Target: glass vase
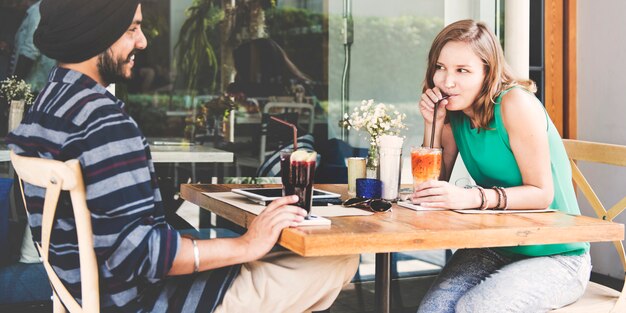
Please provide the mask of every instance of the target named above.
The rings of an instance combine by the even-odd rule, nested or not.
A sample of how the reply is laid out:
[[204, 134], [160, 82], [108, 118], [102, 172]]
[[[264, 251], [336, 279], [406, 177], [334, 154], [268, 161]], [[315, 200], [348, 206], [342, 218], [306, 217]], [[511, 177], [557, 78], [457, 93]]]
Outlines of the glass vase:
[[379, 160], [378, 145], [374, 143], [370, 143], [370, 146], [368, 152], [366, 168], [366, 174], [367, 178], [373, 178], [378, 179], [379, 177]]
[[24, 114], [25, 102], [21, 100], [12, 100], [10, 103], [8, 122], [8, 130], [9, 132], [16, 128], [21, 122], [22, 119]]

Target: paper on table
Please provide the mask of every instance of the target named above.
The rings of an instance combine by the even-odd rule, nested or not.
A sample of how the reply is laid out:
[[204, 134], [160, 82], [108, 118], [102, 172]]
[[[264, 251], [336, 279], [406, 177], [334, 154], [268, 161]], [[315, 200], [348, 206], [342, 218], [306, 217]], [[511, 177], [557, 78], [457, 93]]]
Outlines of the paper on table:
[[[547, 208], [546, 209], [512, 210], [481, 210], [477, 209], [461, 210], [450, 210], [458, 213], [467, 214], [500, 214], [533, 213], [537, 213], [554, 212], [555, 210]], [[407, 201], [400, 201], [396, 204], [403, 207], [418, 211], [437, 211], [448, 210], [443, 208], [431, 208], [423, 207], [419, 205], [411, 203]]]
[[398, 205], [403, 207], [417, 211], [443, 211], [448, 209], [440, 208], [429, 208], [425, 207], [406, 201], [401, 201], [397, 202]]
[[366, 216], [374, 214], [373, 212], [362, 209], [349, 207], [344, 207], [340, 205], [331, 205], [327, 206], [312, 206], [312, 214], [327, 217], [355, 216]]
[[[223, 202], [228, 203], [253, 214], [257, 215], [266, 207], [249, 200], [244, 196], [236, 194], [232, 192], [211, 192], [213, 193], [204, 192], [205, 195]], [[355, 216], [362, 216], [371, 215], [374, 213], [368, 211], [356, 208], [347, 208], [340, 205], [331, 205], [327, 206], [313, 206], [311, 214], [323, 217]]]
[[464, 210], [453, 210], [456, 212], [464, 214], [508, 214], [531, 213], [536, 213], [555, 212], [556, 210], [548, 208], [544, 209], [539, 209], [517, 210], [480, 210], [476, 209]]

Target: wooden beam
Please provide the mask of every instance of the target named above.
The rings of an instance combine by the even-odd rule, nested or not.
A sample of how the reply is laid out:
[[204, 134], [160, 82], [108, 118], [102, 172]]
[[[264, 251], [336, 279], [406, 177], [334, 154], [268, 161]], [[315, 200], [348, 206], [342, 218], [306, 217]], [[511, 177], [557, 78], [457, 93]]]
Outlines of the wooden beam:
[[564, 122], [564, 92], [563, 51], [563, 0], [545, 0], [544, 5], [544, 29], [545, 35], [544, 39], [545, 79], [545, 106], [548, 113], [560, 134], [563, 136]]
[[577, 0], [566, 0], [564, 9], [565, 21], [564, 27], [565, 35], [565, 67], [564, 72], [565, 76], [564, 109], [564, 138], [577, 139], [577, 42], [576, 38], [577, 32]]

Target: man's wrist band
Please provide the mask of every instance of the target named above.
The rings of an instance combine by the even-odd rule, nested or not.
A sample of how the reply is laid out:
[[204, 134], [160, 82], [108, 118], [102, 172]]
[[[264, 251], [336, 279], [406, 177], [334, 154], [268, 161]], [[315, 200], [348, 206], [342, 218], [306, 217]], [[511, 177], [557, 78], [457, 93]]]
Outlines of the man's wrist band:
[[192, 241], [193, 246], [194, 262], [194, 273], [200, 272], [199, 271], [199, 267], [200, 263], [199, 256], [199, 251], [197, 243], [195, 239], [191, 239]]

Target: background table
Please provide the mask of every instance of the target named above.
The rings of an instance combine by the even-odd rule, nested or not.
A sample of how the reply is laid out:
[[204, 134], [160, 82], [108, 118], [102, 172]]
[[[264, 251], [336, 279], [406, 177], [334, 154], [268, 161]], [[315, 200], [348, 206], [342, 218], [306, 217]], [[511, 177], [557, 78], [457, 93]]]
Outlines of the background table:
[[232, 163], [234, 159], [234, 153], [214, 148], [209, 145], [170, 144], [166, 145], [156, 145], [151, 142], [150, 146], [153, 162], [158, 163], [164, 163], [168, 162], [175, 163], [189, 162], [190, 163]]
[[[155, 140], [151, 139], [149, 139], [150, 150], [151, 150], [153, 162], [157, 163], [176, 162], [205, 163], [232, 163], [234, 159], [234, 153], [214, 148], [210, 145], [192, 145], [180, 143], [181, 144], [176, 144], [176, 140], [168, 141], [171, 143], [166, 145], [162, 144], [154, 144]], [[3, 141], [0, 145], [0, 162], [10, 161], [9, 154], [9, 150], [6, 144]], [[157, 142], [159, 141], [164, 142], [164, 140], [156, 140]]]
[[[149, 138], [148, 140], [150, 147], [152, 159], [154, 163], [172, 163], [176, 166], [180, 163], [191, 163], [191, 176], [192, 182], [197, 182], [196, 171], [196, 163], [214, 163], [214, 172], [218, 173], [218, 163], [230, 163], [234, 162], [234, 153], [215, 148], [209, 143], [203, 145], [195, 144], [190, 144], [179, 139], [165, 138]], [[178, 171], [174, 170], [174, 181], [178, 182]], [[217, 182], [217, 177], [213, 177], [212, 182]]]
[[10, 152], [6, 144], [5, 144], [3, 140], [0, 144], [0, 162], [9, 162], [10, 160]]
[[[418, 212], [394, 205], [392, 212], [380, 213], [368, 216], [333, 217], [331, 226], [288, 228], [283, 231], [278, 241], [280, 245], [302, 256], [315, 256], [372, 253], [377, 253], [376, 290], [377, 304], [382, 312], [389, 312], [389, 268], [390, 252], [417, 250], [475, 248], [575, 242], [592, 242], [622, 240], [624, 236], [624, 225], [589, 217], [568, 215], [560, 212], [511, 214], [463, 214], [450, 211], [428, 211]], [[202, 192], [217, 192], [228, 191], [233, 188], [252, 187], [269, 187], [278, 185], [215, 185], [183, 184], [181, 188], [181, 195], [184, 199], [246, 228], [256, 216], [234, 206], [206, 196]], [[347, 199], [347, 185], [316, 185], [317, 188], [342, 194], [343, 199]]]

